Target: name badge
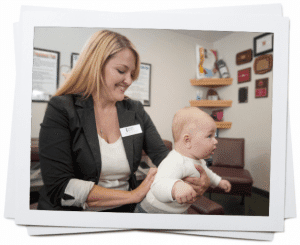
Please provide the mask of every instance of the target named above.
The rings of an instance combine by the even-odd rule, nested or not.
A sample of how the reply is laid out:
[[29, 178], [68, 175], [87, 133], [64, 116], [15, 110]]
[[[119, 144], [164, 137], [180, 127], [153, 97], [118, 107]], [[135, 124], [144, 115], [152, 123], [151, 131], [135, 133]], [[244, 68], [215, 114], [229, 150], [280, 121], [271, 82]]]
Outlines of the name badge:
[[133, 125], [128, 127], [120, 128], [121, 133], [122, 137], [125, 137], [137, 134], [142, 133], [142, 130], [140, 124], [136, 124], [138, 125]]

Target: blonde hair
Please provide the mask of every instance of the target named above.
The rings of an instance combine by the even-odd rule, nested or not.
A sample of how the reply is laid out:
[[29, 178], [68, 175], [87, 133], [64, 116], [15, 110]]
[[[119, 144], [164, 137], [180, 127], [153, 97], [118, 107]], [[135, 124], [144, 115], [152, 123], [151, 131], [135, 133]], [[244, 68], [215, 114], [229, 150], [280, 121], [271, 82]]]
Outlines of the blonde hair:
[[173, 118], [172, 125], [172, 136], [173, 134], [174, 143], [178, 142], [180, 139], [180, 137], [184, 131], [188, 130], [190, 126], [192, 123], [197, 124], [201, 118], [206, 117], [210, 118], [210, 116], [206, 113], [200, 109], [196, 107], [186, 107], [177, 111]]
[[109, 59], [119, 52], [127, 48], [131, 50], [136, 59], [135, 70], [133, 74], [133, 80], [138, 79], [140, 68], [140, 58], [138, 52], [130, 41], [124, 36], [118, 33], [106, 30], [100, 31], [93, 34], [86, 44], [69, 76], [67, 78], [63, 85], [58, 89], [54, 96], [59, 96], [59, 95], [80, 93], [86, 98], [96, 91], [98, 95], [100, 91], [100, 85], [105, 85], [103, 75], [104, 68]]

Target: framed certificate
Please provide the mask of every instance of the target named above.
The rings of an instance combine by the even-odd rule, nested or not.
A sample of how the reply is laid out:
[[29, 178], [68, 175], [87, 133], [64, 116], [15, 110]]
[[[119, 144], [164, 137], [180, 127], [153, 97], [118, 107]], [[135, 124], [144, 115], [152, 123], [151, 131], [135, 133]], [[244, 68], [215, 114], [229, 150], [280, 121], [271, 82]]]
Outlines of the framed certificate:
[[263, 34], [254, 38], [254, 56], [257, 56], [265, 54], [273, 51], [273, 33], [267, 33]]
[[79, 57], [79, 53], [71, 53], [71, 70], [75, 65], [75, 64], [77, 61]]
[[138, 79], [131, 84], [131, 86], [127, 89], [125, 94], [132, 99], [137, 100], [138, 100], [145, 106], [150, 106], [150, 93], [151, 73], [151, 64], [143, 63], [141, 63], [140, 68], [140, 73]]
[[33, 57], [32, 80], [32, 102], [48, 102], [52, 96], [56, 91], [58, 87], [59, 70], [59, 66], [60, 52], [42, 49], [34, 48], [33, 53]]

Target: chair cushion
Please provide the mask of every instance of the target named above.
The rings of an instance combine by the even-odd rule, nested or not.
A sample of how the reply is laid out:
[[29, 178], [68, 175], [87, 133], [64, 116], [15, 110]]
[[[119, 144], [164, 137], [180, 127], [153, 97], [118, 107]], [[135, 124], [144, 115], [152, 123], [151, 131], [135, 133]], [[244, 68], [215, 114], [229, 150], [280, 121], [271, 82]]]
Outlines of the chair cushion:
[[228, 194], [222, 189], [218, 187], [214, 188], [210, 187], [206, 192], [211, 193], [216, 193], [234, 195], [238, 195], [251, 196], [252, 192], [253, 179], [252, 178], [248, 170], [232, 168], [216, 167], [213, 166], [209, 168], [224, 179], [228, 180], [231, 184], [231, 190]]
[[227, 180], [232, 184], [253, 184], [253, 180], [248, 170], [242, 169], [233, 168], [219, 167], [211, 166], [210, 169], [218, 175]]
[[188, 210], [188, 214], [197, 214], [216, 215], [222, 215], [224, 214], [224, 210], [222, 206], [219, 204], [209, 199], [204, 196], [200, 196], [202, 197], [198, 197], [196, 201], [192, 204]]

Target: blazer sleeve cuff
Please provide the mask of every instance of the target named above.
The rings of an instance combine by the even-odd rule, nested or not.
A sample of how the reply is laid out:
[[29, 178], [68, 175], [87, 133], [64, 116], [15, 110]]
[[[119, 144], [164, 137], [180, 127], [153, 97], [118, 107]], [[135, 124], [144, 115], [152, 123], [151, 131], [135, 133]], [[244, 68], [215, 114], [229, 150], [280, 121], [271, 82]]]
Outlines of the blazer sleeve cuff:
[[61, 200], [61, 205], [64, 206], [72, 206], [81, 207], [86, 210], [86, 200], [88, 196], [89, 193], [93, 187], [95, 183], [91, 181], [86, 181], [78, 179], [71, 179], [68, 184], [65, 190], [64, 195]]

